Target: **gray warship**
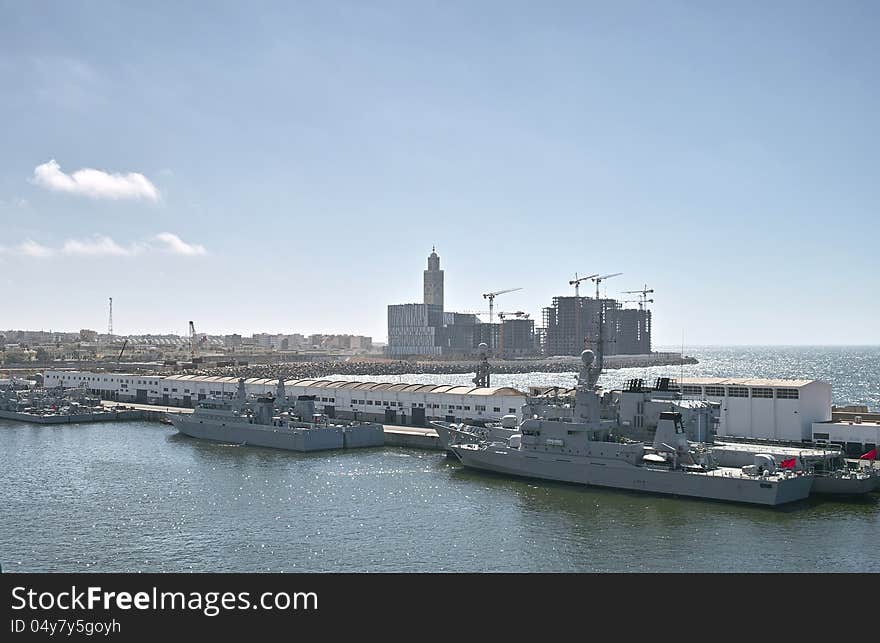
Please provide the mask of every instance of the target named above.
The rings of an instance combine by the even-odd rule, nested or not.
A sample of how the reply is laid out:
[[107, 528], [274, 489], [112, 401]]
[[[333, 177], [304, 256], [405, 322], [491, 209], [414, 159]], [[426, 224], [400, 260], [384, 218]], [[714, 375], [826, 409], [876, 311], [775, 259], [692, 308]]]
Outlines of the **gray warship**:
[[602, 416], [617, 419], [619, 434], [635, 439], [649, 439], [656, 428], [661, 413], [665, 411], [679, 411], [682, 415], [688, 440], [706, 443], [711, 449], [715, 462], [722, 467], [740, 467], [752, 465], [758, 455], [771, 456], [775, 462], [797, 470], [806, 470], [814, 475], [812, 495], [859, 496], [875, 491], [880, 483], [880, 475], [870, 467], [849, 466], [841, 448], [836, 445], [814, 445], [787, 443], [769, 440], [758, 442], [745, 439], [715, 438], [716, 427], [720, 421], [720, 403], [705, 400], [685, 399], [675, 381], [661, 376], [652, 387], [646, 387], [641, 379], [630, 379], [623, 388], [603, 397]]
[[516, 432], [505, 440], [480, 439], [473, 432], [450, 426], [445, 428], [460, 441], [450, 441], [448, 448], [465, 467], [509, 475], [660, 494], [773, 506], [803, 500], [810, 494], [814, 478], [812, 472], [778, 468], [773, 456], [755, 453], [751, 464], [740, 467], [718, 467], [708, 444], [688, 442], [681, 411], [661, 411], [652, 444], [620, 436], [617, 420], [601, 418], [602, 398], [597, 382], [602, 370], [602, 329], [604, 320], [600, 319], [596, 358], [591, 350], [583, 350], [574, 404], [559, 404], [548, 398], [529, 398], [523, 408], [523, 418]]
[[291, 406], [285, 394], [283, 380], [279, 379], [275, 395], [262, 395], [250, 400], [246, 393], [244, 379], [239, 379], [237, 391], [233, 399], [211, 398], [199, 402], [193, 414], [174, 414], [170, 421], [180, 433], [191, 437], [226, 443], [274, 448], [302, 452], [336, 449], [384, 446], [384, 428], [380, 423], [337, 420], [315, 412], [314, 398], [300, 396]]

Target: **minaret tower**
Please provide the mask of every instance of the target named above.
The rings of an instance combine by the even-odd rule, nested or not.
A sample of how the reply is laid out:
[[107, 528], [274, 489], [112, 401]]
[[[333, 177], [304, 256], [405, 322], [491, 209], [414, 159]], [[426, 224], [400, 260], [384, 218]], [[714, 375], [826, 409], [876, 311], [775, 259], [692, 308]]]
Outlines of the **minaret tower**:
[[424, 303], [439, 305], [442, 309], [444, 301], [444, 294], [443, 290], [444, 276], [443, 272], [440, 268], [440, 259], [436, 252], [432, 246], [432, 252], [428, 259], [428, 269], [424, 271]]

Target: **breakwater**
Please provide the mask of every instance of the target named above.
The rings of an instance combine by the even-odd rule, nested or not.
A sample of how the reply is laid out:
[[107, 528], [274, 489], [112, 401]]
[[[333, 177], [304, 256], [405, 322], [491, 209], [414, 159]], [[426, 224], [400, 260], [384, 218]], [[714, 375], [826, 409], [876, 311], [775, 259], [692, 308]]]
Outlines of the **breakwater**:
[[[300, 379], [321, 378], [332, 375], [369, 376], [416, 374], [434, 375], [475, 373], [479, 362], [475, 360], [450, 361], [446, 360], [351, 360], [345, 361], [292, 362], [276, 364], [254, 364], [246, 366], [230, 366], [187, 370], [186, 373], [211, 376], [277, 379], [281, 377], [288, 379]], [[514, 360], [489, 360], [492, 374], [515, 374], [536, 372], [549, 373], [566, 373], [579, 371], [580, 358], [573, 356]], [[609, 356], [605, 358], [605, 369], [640, 368], [698, 363], [696, 358], [676, 353], [655, 353], [648, 355], [627, 355]]]

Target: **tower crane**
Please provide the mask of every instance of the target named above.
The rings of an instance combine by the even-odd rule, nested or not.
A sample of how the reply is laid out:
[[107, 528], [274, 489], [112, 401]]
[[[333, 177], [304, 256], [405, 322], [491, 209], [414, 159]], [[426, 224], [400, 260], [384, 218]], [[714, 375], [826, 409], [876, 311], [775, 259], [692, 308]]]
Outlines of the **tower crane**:
[[624, 294], [637, 294], [640, 296], [638, 300], [630, 303], [638, 303], [640, 311], [644, 309], [644, 305], [648, 303], [652, 303], [655, 301], [652, 299], [648, 299], [647, 295], [655, 292], [653, 289], [648, 289], [646, 284], [642, 290], [626, 291], [620, 291]]
[[578, 277], [577, 273], [575, 273], [575, 279], [569, 281], [569, 285], [574, 285], [575, 289], [575, 296], [579, 298], [579, 286], [580, 282], [598, 277], [598, 273], [591, 275], [582, 277]]
[[601, 282], [609, 278], [610, 278], [624, 274], [622, 273], [613, 273], [610, 274], [599, 276], [598, 275], [591, 278], [591, 280], [595, 282], [596, 286], [596, 299], [598, 300], [600, 295], [599, 294], [599, 287]]
[[521, 286], [516, 288], [508, 289], [494, 292], [486, 293], [482, 295], [484, 299], [488, 299], [489, 303], [489, 323], [491, 324], [493, 321], [493, 314], [494, 300], [496, 296], [520, 290], [522, 290]]
[[639, 310], [643, 310], [645, 304], [649, 303], [653, 303], [655, 301], [652, 299], [643, 299], [642, 298], [635, 300], [624, 300], [619, 303], [637, 303], [639, 306]]

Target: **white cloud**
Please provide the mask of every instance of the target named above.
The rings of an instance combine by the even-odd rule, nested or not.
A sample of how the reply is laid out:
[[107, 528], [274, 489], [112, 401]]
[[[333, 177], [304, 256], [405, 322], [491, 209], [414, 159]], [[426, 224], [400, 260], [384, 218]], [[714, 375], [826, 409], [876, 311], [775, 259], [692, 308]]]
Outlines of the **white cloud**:
[[23, 256], [39, 258], [49, 257], [54, 254], [54, 250], [31, 240], [27, 240], [11, 249], [12, 253]]
[[173, 233], [165, 232], [156, 235], [147, 240], [124, 245], [105, 235], [97, 234], [85, 239], [66, 239], [58, 249], [42, 245], [32, 240], [27, 240], [14, 247], [0, 247], [0, 254], [37, 258], [46, 258], [55, 256], [80, 257], [130, 257], [147, 254], [170, 254], [186, 256], [199, 256], [208, 254], [205, 247], [198, 244], [189, 244]]
[[168, 232], [164, 232], [155, 236], [157, 240], [164, 244], [166, 251], [175, 254], [193, 256], [206, 254], [206, 250], [204, 246], [196, 244], [189, 244], [180, 239], [177, 235]]
[[143, 174], [137, 173], [118, 174], [89, 168], [80, 169], [69, 175], [62, 171], [59, 164], [53, 159], [34, 168], [32, 183], [52, 191], [83, 195], [96, 199], [144, 199], [156, 202], [160, 199], [159, 191]]
[[61, 254], [72, 256], [132, 256], [140, 253], [143, 249], [143, 247], [133, 244], [127, 247], [123, 247], [109, 237], [101, 235], [95, 235], [92, 239], [82, 240], [70, 239], [65, 241], [61, 250]]

